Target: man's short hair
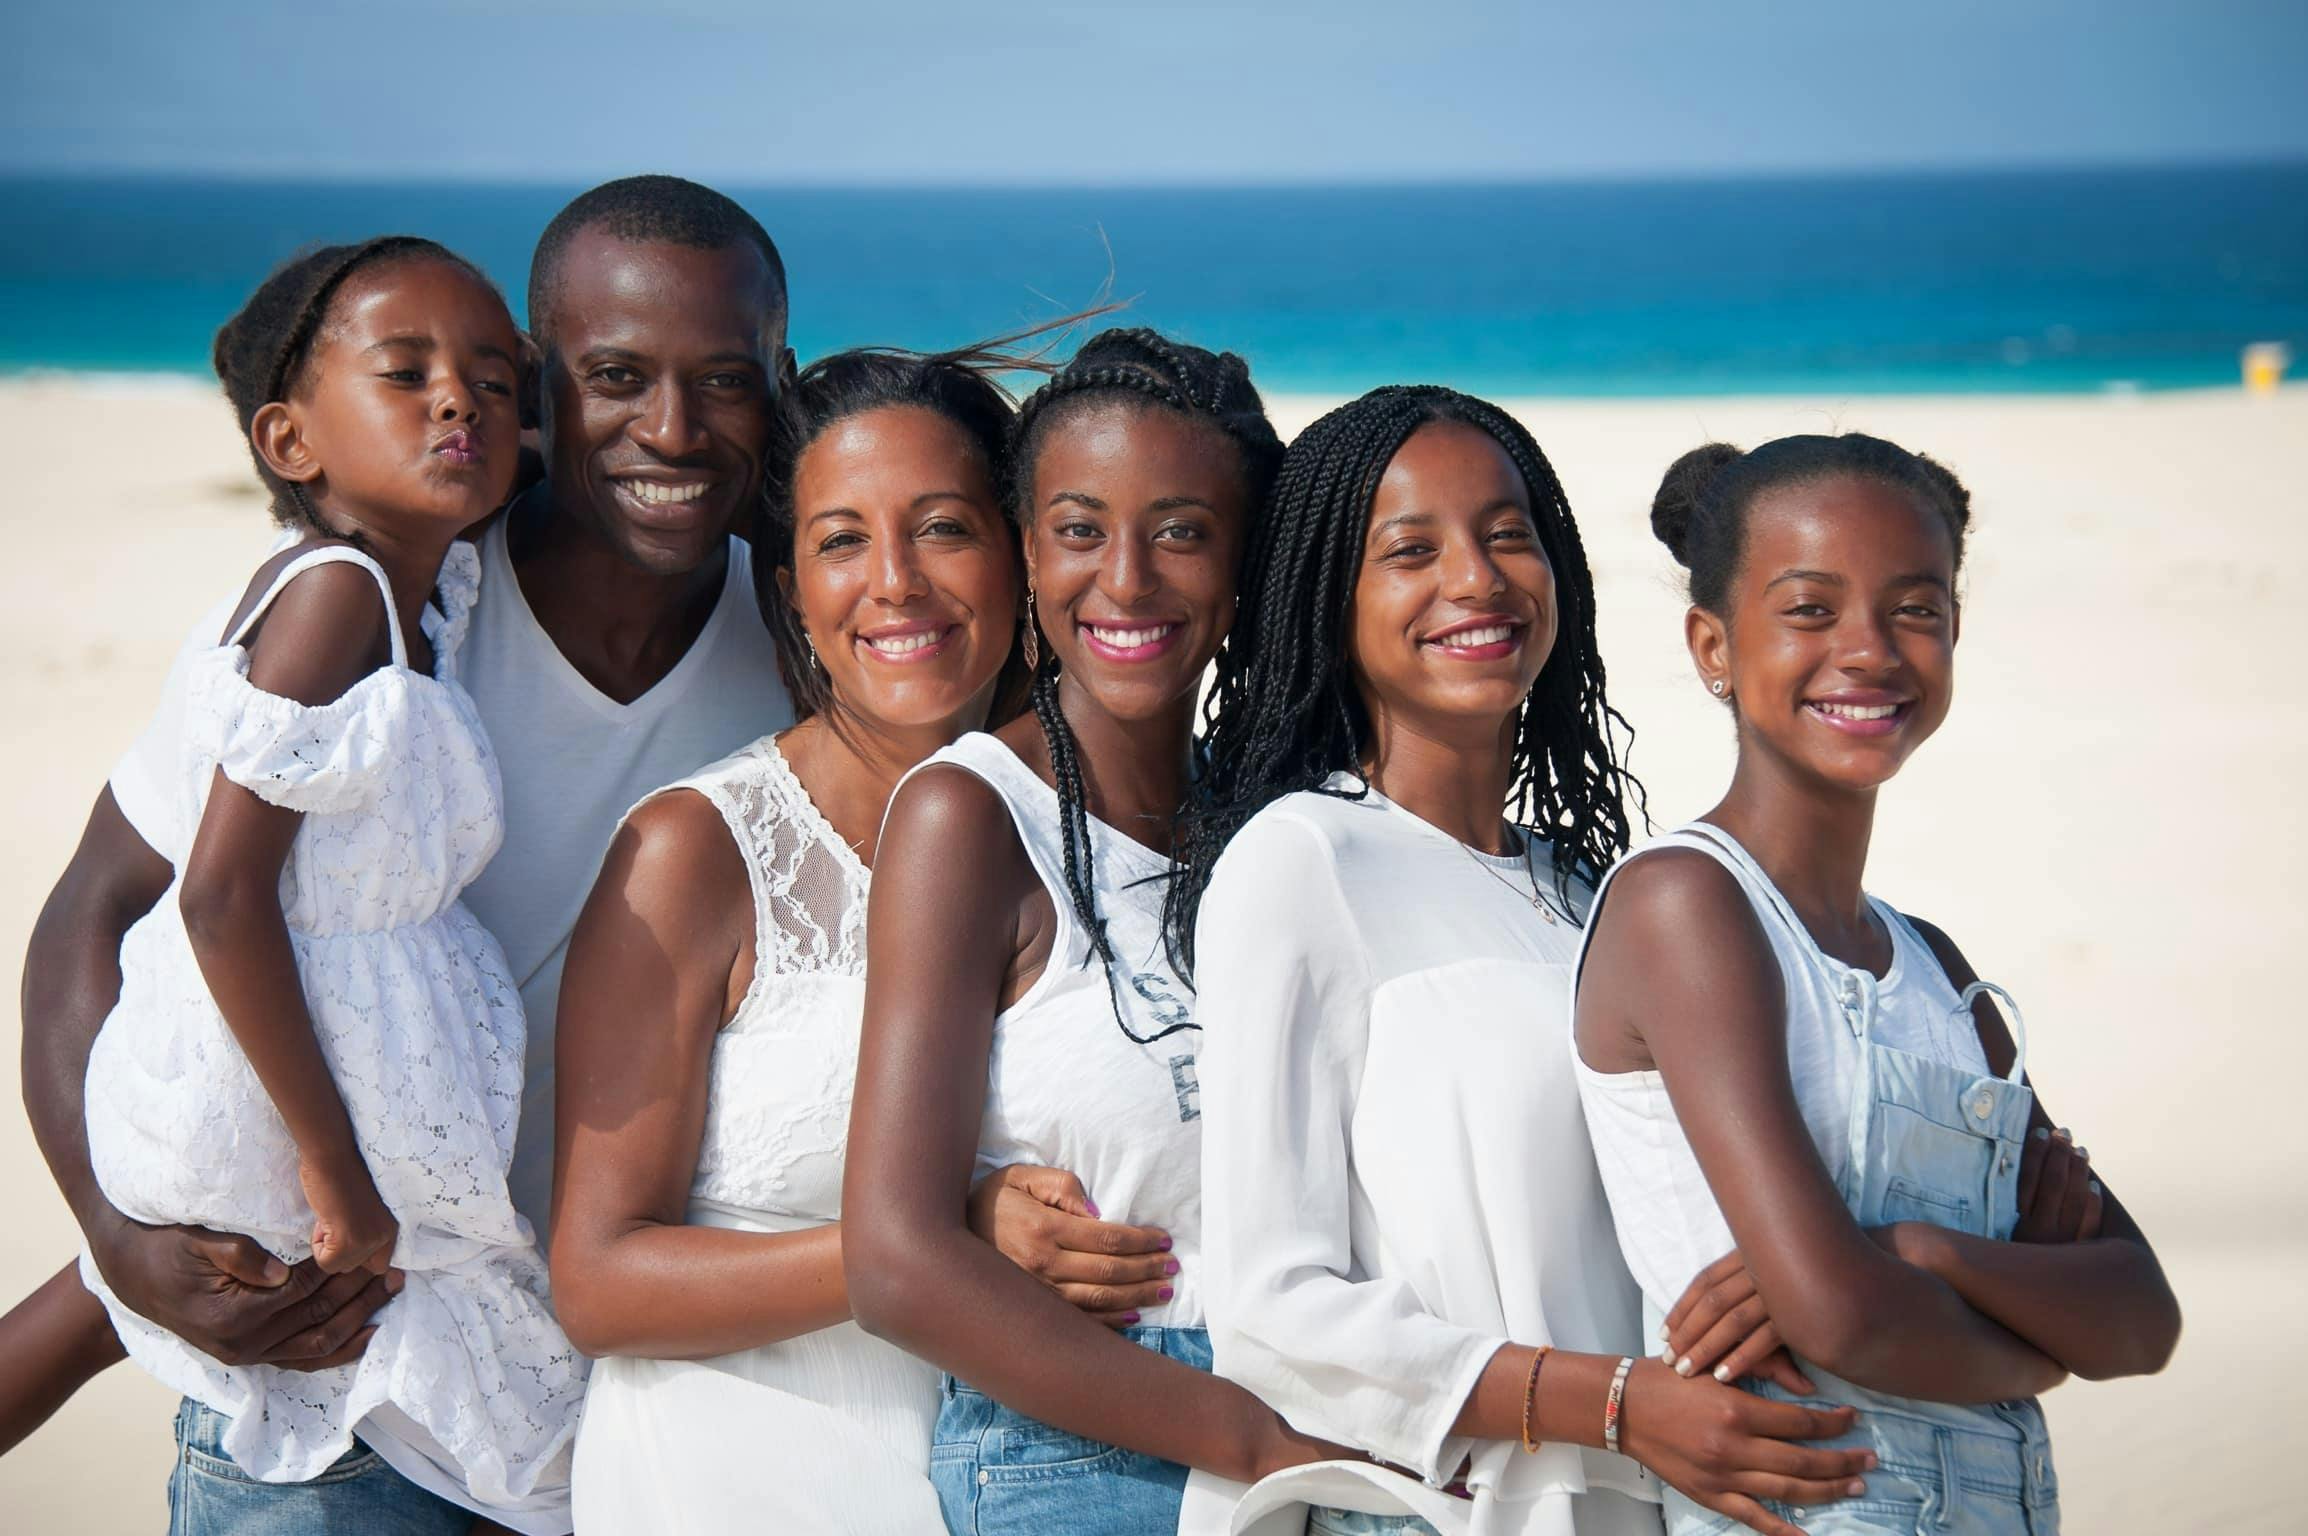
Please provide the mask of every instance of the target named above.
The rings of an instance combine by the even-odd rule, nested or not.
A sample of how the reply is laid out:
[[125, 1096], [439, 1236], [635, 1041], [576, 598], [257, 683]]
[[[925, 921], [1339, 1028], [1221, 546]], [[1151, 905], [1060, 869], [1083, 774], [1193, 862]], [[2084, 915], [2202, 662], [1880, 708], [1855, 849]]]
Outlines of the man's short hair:
[[530, 330], [541, 334], [567, 249], [581, 232], [598, 228], [623, 241], [669, 243], [695, 249], [716, 250], [747, 244], [760, 252], [782, 299], [786, 281], [784, 265], [775, 244], [757, 220], [731, 198], [702, 185], [675, 176], [651, 174], [617, 179], [583, 192], [556, 215], [541, 235], [532, 260], [526, 298]]

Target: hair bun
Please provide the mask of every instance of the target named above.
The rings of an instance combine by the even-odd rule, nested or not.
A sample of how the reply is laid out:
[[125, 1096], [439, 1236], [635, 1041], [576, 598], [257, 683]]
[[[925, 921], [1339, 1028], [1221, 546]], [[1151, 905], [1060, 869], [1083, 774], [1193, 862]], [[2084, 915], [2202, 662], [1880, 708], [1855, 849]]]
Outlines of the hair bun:
[[1653, 531], [1680, 565], [1689, 566], [1689, 542], [1692, 525], [1709, 486], [1725, 468], [1742, 456], [1741, 450], [1729, 443], [1713, 442], [1685, 453], [1668, 468], [1653, 498], [1650, 520]]

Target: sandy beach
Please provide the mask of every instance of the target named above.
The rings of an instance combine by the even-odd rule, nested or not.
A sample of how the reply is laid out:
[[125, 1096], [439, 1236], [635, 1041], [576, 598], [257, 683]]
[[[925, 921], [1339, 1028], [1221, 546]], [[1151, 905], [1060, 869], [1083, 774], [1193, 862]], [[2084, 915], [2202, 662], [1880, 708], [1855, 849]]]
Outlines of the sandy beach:
[[[2295, 693], [2302, 571], [2308, 571], [2308, 387], [2262, 400], [2231, 391], [2135, 396], [1532, 401], [1519, 408], [1561, 471], [1597, 571], [1612, 698], [1637, 729], [1633, 760], [1662, 827], [1705, 809], [1729, 771], [1729, 729], [1688, 666], [1671, 563], [1647, 530], [1649, 492], [1673, 455], [1711, 437], [1747, 444], [1788, 431], [1870, 430], [1939, 456], [1971, 485], [1976, 510], [1954, 713], [1884, 800], [1870, 885], [1882, 896], [1941, 925], [2027, 1008], [2034, 1080], [2160, 1246], [2189, 1319], [2174, 1367], [2151, 1381], [2067, 1385], [2049, 1399], [2070, 1536], [2174, 1530], [2273, 1533], [2300, 1528], [2286, 1464], [2308, 1434], [2308, 1345], [2280, 1299], [2308, 1275], [2308, 1187], [2290, 1161], [2308, 1151], [2296, 1102], [2308, 1059], [2291, 965], [2308, 949], [2308, 909], [2293, 863], [2308, 846], [2308, 718]], [[17, 954], [97, 789], [147, 712], [185, 626], [245, 578], [270, 534], [252, 473], [222, 400], [197, 382], [0, 380], [0, 460], [14, 465], [0, 608], [13, 761], [0, 802], [0, 950]], [[164, 1529], [172, 1399], [122, 1367], [0, 1465], [0, 1527], [96, 1535]], [[0, 1307], [11, 1303], [74, 1253], [77, 1237], [18, 1110], [14, 1053], [0, 1069], [10, 1111], [0, 1115]], [[1275, 401], [1287, 433], [1327, 402]]]

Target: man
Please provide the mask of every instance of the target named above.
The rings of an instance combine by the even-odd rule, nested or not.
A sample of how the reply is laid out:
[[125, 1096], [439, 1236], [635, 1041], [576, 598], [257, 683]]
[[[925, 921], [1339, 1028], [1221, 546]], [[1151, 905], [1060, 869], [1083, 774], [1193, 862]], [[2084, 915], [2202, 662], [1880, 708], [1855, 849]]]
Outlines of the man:
[[[792, 375], [783, 262], [760, 224], [719, 193], [673, 177], [645, 176], [608, 183], [578, 197], [548, 225], [532, 261], [528, 317], [543, 358], [539, 400], [546, 476], [480, 536], [484, 581], [458, 667], [497, 749], [505, 796], [506, 840], [466, 902], [504, 946], [528, 1013], [528, 1071], [511, 1187], [515, 1204], [543, 1231], [550, 1178], [555, 1004], [567, 940], [619, 817], [642, 795], [791, 720], [739, 528], [759, 496], [774, 407]], [[192, 830], [172, 826], [178, 723], [168, 703], [115, 772], [32, 933], [23, 986], [23, 1087], [35, 1134], [109, 1284], [129, 1306], [225, 1362], [317, 1369], [353, 1358], [393, 1287], [387, 1278], [281, 1265], [248, 1239], [187, 1227], [142, 1227], [109, 1206], [90, 1171], [81, 1105], [90, 1044], [118, 995], [120, 939], [166, 889]], [[178, 1532], [230, 1531], [281, 1515], [312, 1532], [463, 1532], [471, 1517], [416, 1489], [357, 1446], [342, 1470], [308, 1485], [261, 1485], [203, 1470], [203, 1458], [180, 1456], [171, 1498]], [[179, 1447], [217, 1457], [218, 1416], [189, 1401], [178, 1419]]]

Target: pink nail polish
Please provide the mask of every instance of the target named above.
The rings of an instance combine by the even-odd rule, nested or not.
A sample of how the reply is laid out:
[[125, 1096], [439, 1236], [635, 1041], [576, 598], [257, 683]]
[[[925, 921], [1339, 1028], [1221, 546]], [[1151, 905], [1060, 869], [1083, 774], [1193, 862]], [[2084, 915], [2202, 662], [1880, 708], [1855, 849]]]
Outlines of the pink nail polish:
[[1174, 1292], [1174, 1288], [1166, 1285], [1159, 1289], [1158, 1295], [1161, 1300], [1167, 1301], [1173, 1298]]
[[1165, 1235], [1160, 1241], [1159, 1246], [1160, 1251], [1168, 1251], [1172, 1249], [1173, 1245], [1173, 1241], [1169, 1236]]
[[1165, 1261], [1164, 1273], [1168, 1275], [1174, 1275], [1180, 1272], [1180, 1266], [1175, 1259]]
[[1095, 1202], [1085, 1197], [1084, 1204], [1091, 1218], [1100, 1218], [1100, 1212]]

